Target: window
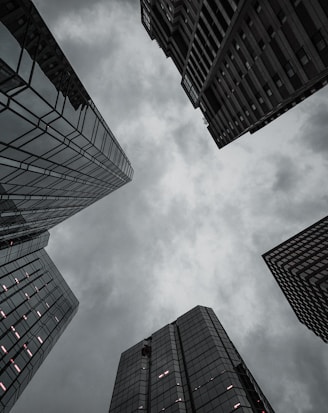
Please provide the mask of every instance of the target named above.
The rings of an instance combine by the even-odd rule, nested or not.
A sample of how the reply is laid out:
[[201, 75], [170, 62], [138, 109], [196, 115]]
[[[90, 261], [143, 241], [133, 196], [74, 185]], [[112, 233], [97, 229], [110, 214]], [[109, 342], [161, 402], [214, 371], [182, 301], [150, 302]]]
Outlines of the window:
[[261, 40], [259, 40], [258, 44], [260, 48], [260, 49], [264, 50], [265, 48], [265, 43], [262, 38]]
[[257, 95], [257, 98], [260, 104], [264, 104], [264, 100], [262, 96], [261, 95]]
[[278, 88], [282, 87], [283, 85], [282, 81], [279, 76], [278, 74], [275, 74], [272, 78]]
[[322, 34], [320, 30], [312, 37], [312, 42], [313, 42], [316, 48], [319, 52], [326, 48], [327, 44], [325, 39]]
[[265, 84], [267, 85], [263, 85], [265, 86], [263, 87], [266, 93], [269, 97], [272, 96], [273, 93], [272, 92], [268, 84]]
[[249, 27], [252, 27], [253, 26], [253, 22], [251, 18], [249, 16], [246, 18], [246, 22]]
[[305, 48], [301, 48], [296, 54], [301, 64], [304, 66], [309, 62], [309, 58], [304, 49]]
[[272, 38], [275, 36], [275, 32], [272, 26], [269, 26], [267, 30], [268, 35]]
[[293, 68], [289, 62], [284, 66], [286, 67], [284, 67], [287, 74], [289, 78], [293, 77], [295, 74], [294, 70], [293, 69]]
[[287, 18], [287, 17], [282, 9], [281, 8], [277, 14], [277, 17], [280, 23], [282, 24], [286, 22]]
[[248, 118], [250, 115], [250, 114], [248, 110], [246, 109], [244, 109], [245, 114]]
[[257, 13], [260, 13], [262, 9], [261, 6], [257, 0], [254, 5], [254, 9], [255, 9]]

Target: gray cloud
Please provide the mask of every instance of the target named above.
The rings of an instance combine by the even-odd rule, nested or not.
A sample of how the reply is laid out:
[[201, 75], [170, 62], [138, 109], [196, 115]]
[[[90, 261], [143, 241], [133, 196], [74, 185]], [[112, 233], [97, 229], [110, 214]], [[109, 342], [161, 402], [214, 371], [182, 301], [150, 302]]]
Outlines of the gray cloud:
[[307, 105], [308, 112], [306, 122], [305, 121], [301, 130], [301, 138], [305, 146], [312, 150], [314, 152], [326, 156], [328, 149], [328, 119], [327, 115], [328, 109], [327, 99], [328, 93], [326, 86], [324, 89], [319, 92], [318, 100], [312, 105]]
[[298, 166], [292, 159], [283, 155], [276, 159], [275, 158], [276, 168], [276, 179], [272, 187], [273, 191], [276, 191], [288, 193], [292, 192], [297, 189], [296, 185], [300, 182], [300, 176]]

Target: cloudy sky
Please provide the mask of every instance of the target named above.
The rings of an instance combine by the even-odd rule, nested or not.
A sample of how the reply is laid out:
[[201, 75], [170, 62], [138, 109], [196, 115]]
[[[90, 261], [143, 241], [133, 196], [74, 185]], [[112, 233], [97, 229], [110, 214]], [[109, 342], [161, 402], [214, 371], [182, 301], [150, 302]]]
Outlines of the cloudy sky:
[[132, 182], [52, 230], [48, 252], [80, 301], [79, 311], [13, 409], [12, 413], [99, 413], [108, 409], [120, 353], [198, 304], [212, 307], [262, 388], [276, 412], [313, 413], [328, 411], [328, 346], [299, 323], [260, 255], [327, 214], [328, 130], [327, 102], [328, 90], [324, 89], [254, 135], [246, 135], [218, 151], [204, 124], [200, 111], [195, 111], [182, 90], [177, 68], [149, 38], [140, 21], [139, 1], [110, 0], [35, 0], [36, 5], [102, 114], [131, 160], [135, 173]]

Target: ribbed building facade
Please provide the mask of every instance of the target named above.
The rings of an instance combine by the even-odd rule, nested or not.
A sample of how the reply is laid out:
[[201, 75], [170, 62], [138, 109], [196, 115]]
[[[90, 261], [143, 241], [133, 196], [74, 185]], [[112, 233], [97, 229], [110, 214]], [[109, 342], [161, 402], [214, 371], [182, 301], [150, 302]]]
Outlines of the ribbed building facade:
[[328, 343], [328, 218], [327, 216], [296, 235], [285, 241], [264, 254], [263, 257], [278, 284], [291, 306], [300, 322], [305, 325], [324, 341]]
[[0, 249], [0, 408], [0, 412], [5, 413], [9, 412], [12, 407], [75, 314], [78, 307], [78, 301], [44, 249], [48, 243], [49, 233], [45, 232], [38, 236], [26, 236], [14, 245], [6, 247]]
[[131, 164], [58, 45], [31, 1], [27, 0], [5, 0], [0, 2], [0, 115], [1, 133], [0, 156], [0, 239], [4, 240], [49, 229], [130, 181], [133, 174]]
[[200, 107], [208, 124], [208, 129], [218, 147], [221, 148], [247, 132], [253, 133], [282, 114], [328, 83], [328, 4], [326, 0], [258, 0], [141, 0], [141, 10], [142, 22], [150, 37], [156, 40], [167, 57], [171, 57], [182, 77], [182, 85], [194, 107]]
[[124, 352], [121, 356], [110, 406], [109, 413], [130, 413], [139, 411], [150, 413], [158, 413], [164, 411], [168, 413], [223, 413], [242, 412], [275, 413], [211, 308], [197, 306], [179, 318], [174, 322], [162, 328]]

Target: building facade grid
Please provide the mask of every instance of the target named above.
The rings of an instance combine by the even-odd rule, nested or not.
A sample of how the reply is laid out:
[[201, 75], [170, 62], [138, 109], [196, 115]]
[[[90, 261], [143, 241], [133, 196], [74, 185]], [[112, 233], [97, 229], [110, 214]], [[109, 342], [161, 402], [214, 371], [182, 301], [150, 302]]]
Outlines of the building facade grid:
[[142, 23], [152, 39], [156, 40], [167, 56], [172, 58], [182, 77], [182, 86], [195, 108], [199, 107], [208, 123], [208, 129], [219, 149], [249, 131], [253, 133], [273, 120], [328, 83], [328, 9], [326, 0], [274, 0], [269, 2], [250, 0], [160, 0], [141, 0], [141, 9]]
[[128, 413], [140, 411], [156, 413], [157, 412], [215, 413], [246, 412], [273, 413], [274, 411], [265, 397], [211, 308], [198, 306], [182, 316], [172, 323], [155, 332], [152, 336], [140, 342], [124, 352], [121, 356], [109, 411], [111, 413]]
[[132, 180], [133, 170], [126, 155], [106, 123], [31, 0], [2, 0], [0, 4], [0, 122], [1, 128], [0, 151], [0, 412], [8, 413], [13, 405], [77, 311], [78, 301], [45, 251], [49, 238], [48, 230]]
[[133, 170], [128, 159], [81, 83], [77, 76], [31, 1], [25, 0], [1, 1], [0, 10], [0, 120], [2, 127], [2, 137], [0, 147], [0, 237], [4, 240], [30, 233], [47, 230], [130, 181], [133, 175]]
[[263, 257], [278, 284], [291, 306], [299, 320], [304, 324], [324, 341], [328, 343], [328, 217], [326, 217], [289, 239], [264, 254]]
[[25, 388], [76, 312], [78, 307], [78, 301], [44, 249], [48, 242], [49, 234], [47, 232], [37, 237], [33, 236], [27, 237], [18, 244], [0, 250], [6, 258], [5, 263], [0, 266], [0, 406], [1, 412], [7, 413]]

